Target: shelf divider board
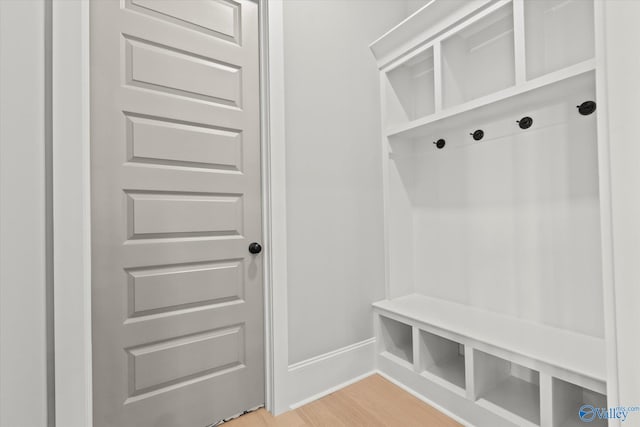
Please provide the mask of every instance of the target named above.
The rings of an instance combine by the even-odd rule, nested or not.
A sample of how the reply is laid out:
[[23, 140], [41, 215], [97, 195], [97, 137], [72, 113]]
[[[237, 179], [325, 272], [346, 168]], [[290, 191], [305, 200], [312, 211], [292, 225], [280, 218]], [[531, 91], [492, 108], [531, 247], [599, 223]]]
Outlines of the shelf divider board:
[[513, 0], [514, 33], [515, 61], [515, 82], [516, 86], [524, 84], [526, 80], [526, 65], [525, 42], [525, 33], [524, 24], [525, 20], [524, 11], [524, 0]]
[[472, 346], [468, 344], [465, 344], [465, 381], [466, 395], [467, 399], [473, 401], [477, 400], [475, 380], [474, 359], [474, 350]]
[[553, 406], [552, 381], [552, 377], [549, 375], [541, 372], [539, 377], [540, 395], [540, 427], [553, 427]]
[[441, 43], [438, 39], [438, 41], [434, 42], [433, 48], [434, 66], [434, 107], [435, 113], [441, 112], [443, 108], [443, 88], [442, 65], [442, 56]]
[[415, 372], [420, 372], [421, 368], [421, 358], [420, 331], [417, 327], [413, 326], [412, 328], [413, 356], [413, 368]]

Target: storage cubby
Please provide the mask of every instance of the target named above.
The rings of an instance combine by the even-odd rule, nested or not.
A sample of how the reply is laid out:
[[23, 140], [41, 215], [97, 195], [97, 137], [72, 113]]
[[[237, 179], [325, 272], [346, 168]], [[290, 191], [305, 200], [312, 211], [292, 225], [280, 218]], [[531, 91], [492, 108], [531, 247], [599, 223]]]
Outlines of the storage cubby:
[[382, 350], [409, 364], [413, 364], [413, 339], [412, 326], [408, 325], [387, 317], [380, 316], [380, 330], [382, 337]]
[[420, 357], [420, 370], [444, 380], [462, 389], [465, 389], [465, 361], [464, 346], [459, 343], [425, 331], [420, 331], [419, 355]]
[[475, 395], [480, 403], [494, 405], [512, 414], [526, 422], [519, 422], [519, 426], [528, 423], [535, 425], [540, 425], [540, 397], [539, 376], [538, 372], [484, 352], [476, 350], [474, 354], [474, 373]]
[[443, 96], [444, 107], [448, 108], [507, 88], [515, 84], [515, 65], [513, 21], [513, 7], [510, 3], [501, 7], [442, 41], [442, 62]]
[[418, 118], [432, 114], [435, 110], [434, 97], [434, 66], [433, 49], [429, 48], [405, 61], [388, 71], [386, 74], [392, 89], [390, 96], [395, 96], [401, 109], [407, 120], [414, 120]]
[[552, 378], [552, 419], [553, 427], [573, 427], [584, 426], [587, 421], [590, 426], [603, 427], [607, 427], [607, 419], [601, 419], [594, 414], [593, 418], [587, 415], [588, 418], [584, 421], [580, 420], [579, 411], [583, 405], [589, 405], [596, 409], [607, 408], [607, 398], [602, 394], [556, 378]]
[[536, 0], [534, 1], [524, 1], [527, 78], [532, 79], [543, 75], [590, 59], [594, 57], [595, 44], [594, 39], [594, 7], [593, 0]]

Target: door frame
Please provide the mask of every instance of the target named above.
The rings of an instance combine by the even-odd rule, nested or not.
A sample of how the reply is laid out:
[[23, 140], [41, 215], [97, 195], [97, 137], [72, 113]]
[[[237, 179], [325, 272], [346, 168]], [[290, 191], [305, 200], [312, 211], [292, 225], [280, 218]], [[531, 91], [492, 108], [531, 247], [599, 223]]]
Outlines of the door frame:
[[[53, 235], [53, 271], [54, 345], [48, 352], [55, 365], [55, 419], [49, 422], [49, 426], [89, 427], [93, 425], [92, 399], [91, 264], [90, 121], [90, 33], [89, 0], [73, 2], [53, 1], [51, 17], [52, 57], [52, 161]], [[260, 61], [260, 109], [263, 243], [264, 250], [264, 272], [265, 406], [272, 413], [287, 411], [286, 386], [288, 360], [287, 279], [286, 248], [286, 184], [284, 122], [284, 73], [282, 17], [282, 0], [250, 0], [259, 4]]]

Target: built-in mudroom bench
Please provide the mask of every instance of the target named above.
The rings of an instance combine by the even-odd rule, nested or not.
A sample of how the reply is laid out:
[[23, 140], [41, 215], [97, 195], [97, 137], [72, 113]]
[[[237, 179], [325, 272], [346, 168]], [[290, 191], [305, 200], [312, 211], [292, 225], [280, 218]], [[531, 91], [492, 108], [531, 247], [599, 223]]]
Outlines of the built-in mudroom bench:
[[[374, 304], [378, 370], [467, 425], [565, 427], [582, 425], [579, 410], [584, 405], [607, 407], [601, 236], [601, 215], [596, 80], [598, 59], [595, 53], [594, 22], [599, 6], [592, 0], [477, 0], [471, 1], [434, 0], [371, 44], [380, 72], [385, 220], [386, 298]], [[606, 425], [606, 420], [595, 418], [590, 425]]]

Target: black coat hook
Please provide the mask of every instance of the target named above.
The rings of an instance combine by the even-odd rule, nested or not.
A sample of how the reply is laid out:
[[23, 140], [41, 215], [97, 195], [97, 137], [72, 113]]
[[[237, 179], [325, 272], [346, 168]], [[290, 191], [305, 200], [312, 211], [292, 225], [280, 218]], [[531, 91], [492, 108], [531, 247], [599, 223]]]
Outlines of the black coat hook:
[[577, 106], [579, 113], [584, 116], [592, 114], [596, 109], [596, 102], [592, 101], [586, 101], [581, 104]]
[[435, 144], [438, 149], [442, 149], [445, 146], [446, 142], [444, 139], [438, 139], [438, 140], [433, 142], [433, 144]]
[[476, 130], [470, 134], [473, 138], [476, 142], [477, 141], [481, 140], [484, 136], [484, 131], [480, 129]]
[[527, 116], [526, 116], [521, 119], [516, 121], [521, 129], [527, 129], [531, 127], [533, 123], [533, 119], [531, 117]]

